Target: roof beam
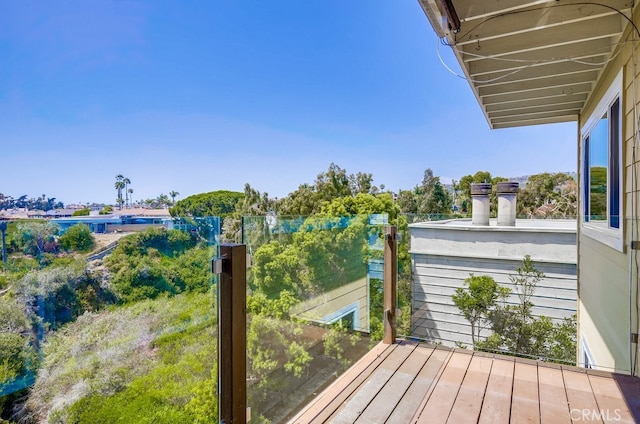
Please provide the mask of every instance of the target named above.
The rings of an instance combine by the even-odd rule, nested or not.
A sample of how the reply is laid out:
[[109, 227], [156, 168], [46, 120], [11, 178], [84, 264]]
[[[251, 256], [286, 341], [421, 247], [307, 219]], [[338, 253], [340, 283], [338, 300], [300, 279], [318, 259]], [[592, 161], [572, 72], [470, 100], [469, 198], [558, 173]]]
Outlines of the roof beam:
[[480, 97], [507, 92], [512, 93], [543, 89], [551, 87], [570, 86], [577, 85], [583, 83], [590, 83], [595, 82], [597, 75], [597, 71], [591, 71], [578, 74], [574, 74], [536, 79], [532, 79], [523, 81], [510, 82], [503, 84], [491, 84], [482, 86], [478, 88], [478, 93]]
[[550, 28], [543, 31], [534, 31], [520, 34], [505, 38], [494, 39], [480, 42], [476, 45], [470, 44], [457, 49], [467, 56], [466, 61], [481, 60], [475, 56], [488, 57], [500, 57], [518, 53], [529, 52], [553, 47], [570, 45], [580, 41], [601, 39], [621, 35], [622, 25], [619, 16], [607, 16], [595, 19], [588, 24], [557, 27]]

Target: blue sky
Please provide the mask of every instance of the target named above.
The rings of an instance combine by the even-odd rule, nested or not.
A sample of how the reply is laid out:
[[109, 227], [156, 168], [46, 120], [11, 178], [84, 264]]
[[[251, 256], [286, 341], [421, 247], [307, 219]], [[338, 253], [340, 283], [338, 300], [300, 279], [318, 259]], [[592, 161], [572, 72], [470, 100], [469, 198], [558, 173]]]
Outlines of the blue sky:
[[436, 37], [416, 0], [210, 1], [49, 1], [0, 1], [0, 168], [3, 174], [0, 192], [11, 196], [47, 194], [65, 202], [115, 202], [114, 176], [121, 173], [131, 179], [135, 199], [154, 197], [175, 190], [186, 195], [221, 189], [242, 191], [246, 182], [261, 191], [281, 198], [335, 163], [351, 172], [372, 172], [375, 184], [384, 184], [389, 189], [410, 188], [419, 183], [427, 166], [445, 180], [482, 170], [506, 177], [549, 171], [576, 171], [576, 127], [575, 123], [491, 131], [467, 83], [444, 69], [436, 55]]

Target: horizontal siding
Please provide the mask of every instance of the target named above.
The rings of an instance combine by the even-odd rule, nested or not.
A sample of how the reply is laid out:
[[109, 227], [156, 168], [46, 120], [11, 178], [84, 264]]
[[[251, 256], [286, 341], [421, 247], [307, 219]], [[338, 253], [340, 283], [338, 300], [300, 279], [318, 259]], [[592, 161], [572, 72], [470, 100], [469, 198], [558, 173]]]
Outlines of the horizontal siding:
[[[457, 288], [464, 287], [464, 281], [472, 273], [476, 275], [491, 275], [501, 286], [510, 288], [512, 293], [507, 300], [507, 304], [518, 304], [519, 300], [509, 276], [515, 274], [515, 269], [521, 265], [520, 261], [503, 260], [499, 259], [447, 257], [436, 255], [412, 254], [413, 271], [412, 292], [412, 334], [416, 337], [450, 346], [460, 343], [471, 347], [470, 325], [452, 301], [452, 296]], [[532, 312], [535, 317], [548, 316], [557, 322], [576, 313], [577, 301], [576, 267], [572, 264], [535, 263], [535, 266], [545, 273], [545, 278], [540, 281], [532, 299], [534, 306]], [[491, 333], [490, 329], [484, 329], [480, 337], [488, 337]]]
[[352, 304], [358, 301], [358, 308], [359, 320], [355, 324], [358, 330], [369, 331], [369, 319], [368, 284], [367, 278], [363, 278], [354, 282], [346, 284], [331, 291], [322, 294], [293, 306], [289, 312], [294, 316], [307, 320], [323, 322], [327, 317]]

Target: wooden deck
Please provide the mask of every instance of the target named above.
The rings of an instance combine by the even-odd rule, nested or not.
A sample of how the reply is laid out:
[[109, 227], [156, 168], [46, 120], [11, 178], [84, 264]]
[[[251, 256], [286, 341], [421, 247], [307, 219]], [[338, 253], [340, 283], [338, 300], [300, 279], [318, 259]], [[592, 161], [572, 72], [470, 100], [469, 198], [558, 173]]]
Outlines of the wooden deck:
[[585, 422], [594, 423], [629, 423], [640, 422], [640, 379], [632, 377], [505, 356], [445, 348], [415, 342], [401, 341], [391, 345], [379, 344], [301, 411], [290, 423], [396, 423], [400, 424], [415, 423], [557, 423]]

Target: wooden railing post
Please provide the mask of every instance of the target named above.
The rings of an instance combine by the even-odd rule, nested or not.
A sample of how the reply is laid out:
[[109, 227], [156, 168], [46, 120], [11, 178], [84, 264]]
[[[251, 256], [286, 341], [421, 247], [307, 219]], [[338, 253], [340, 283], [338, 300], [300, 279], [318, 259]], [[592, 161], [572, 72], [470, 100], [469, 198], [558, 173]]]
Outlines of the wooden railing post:
[[386, 344], [391, 344], [395, 343], [396, 337], [396, 319], [397, 297], [397, 280], [398, 250], [396, 226], [386, 226], [385, 231], [384, 264], [384, 332], [383, 342]]
[[246, 246], [239, 244], [222, 244], [220, 248], [221, 258], [214, 263], [214, 271], [220, 274], [218, 293], [219, 315], [219, 335], [218, 350], [219, 354], [218, 369], [219, 380], [218, 389], [219, 413], [219, 422], [227, 424], [243, 424], [247, 422], [246, 397], [246, 261]]

